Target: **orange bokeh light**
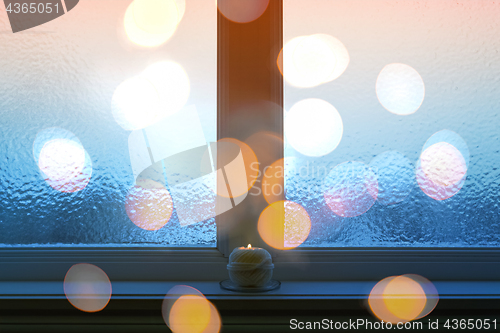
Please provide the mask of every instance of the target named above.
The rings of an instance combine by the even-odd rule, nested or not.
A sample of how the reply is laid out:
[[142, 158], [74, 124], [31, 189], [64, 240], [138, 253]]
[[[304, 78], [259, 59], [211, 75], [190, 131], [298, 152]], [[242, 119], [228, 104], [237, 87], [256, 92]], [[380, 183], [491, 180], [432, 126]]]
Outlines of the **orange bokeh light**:
[[175, 333], [216, 333], [220, 332], [221, 326], [221, 321], [219, 313], [213, 304], [198, 290], [189, 286], [182, 285], [178, 285], [170, 289], [163, 302], [162, 307], [162, 315], [167, 326]]
[[439, 296], [436, 287], [427, 279], [419, 275], [415, 274], [406, 274], [402, 275], [409, 278], [413, 280], [419, 284], [422, 288], [425, 294], [426, 298], [426, 303], [424, 308], [421, 312], [416, 319], [420, 319], [426, 316], [432, 312], [437, 305], [439, 300]]
[[284, 200], [284, 159], [280, 159], [269, 166], [265, 168], [265, 170], [262, 182], [262, 192], [265, 199], [269, 204], [271, 204], [277, 201]]
[[211, 314], [211, 309], [208, 300], [204, 297], [196, 295], [183, 295], [177, 299], [170, 310], [169, 319], [170, 327], [173, 332], [179, 333], [184, 332], [188, 333], [199, 332], [204, 332], [210, 322]]
[[[431, 312], [437, 302], [432, 303], [430, 307], [427, 304], [427, 295], [425, 289], [432, 290], [421, 285], [418, 279], [413, 279], [411, 275], [403, 275], [401, 276], [393, 276], [385, 278], [376, 284], [370, 293], [368, 301], [369, 306], [373, 314], [381, 320], [395, 324], [399, 322], [406, 322], [422, 318]], [[428, 295], [436, 300], [437, 295]]]
[[311, 221], [307, 212], [300, 204], [290, 201], [277, 201], [268, 206], [261, 214], [258, 221], [258, 231], [262, 239], [271, 247], [282, 250], [288, 250], [300, 246], [307, 238], [310, 232], [311, 226]]
[[277, 59], [276, 63], [277, 63], [278, 68], [282, 76], [283, 74], [283, 48], [282, 48], [279, 53]]
[[384, 321], [394, 323], [401, 322], [401, 319], [396, 316], [390, 312], [385, 304], [384, 299], [384, 291], [389, 282], [393, 280], [397, 276], [390, 276], [378, 282], [372, 289], [369, 295], [368, 304], [374, 316]]
[[211, 313], [210, 319], [208, 324], [206, 328], [203, 333], [218, 333], [220, 332], [222, 323], [221, 322], [221, 318], [219, 313], [215, 306], [214, 307], [213, 303], [209, 302]]
[[388, 310], [397, 317], [407, 321], [413, 320], [417, 318], [424, 308], [426, 303], [426, 296], [421, 286], [411, 278], [403, 276], [398, 276], [390, 281], [384, 289], [384, 302]]
[[131, 221], [137, 226], [145, 230], [157, 230], [163, 227], [169, 220], [173, 211], [173, 203], [169, 191], [161, 184], [149, 179], [139, 179], [136, 186], [132, 188], [127, 196], [125, 204], [126, 212]]

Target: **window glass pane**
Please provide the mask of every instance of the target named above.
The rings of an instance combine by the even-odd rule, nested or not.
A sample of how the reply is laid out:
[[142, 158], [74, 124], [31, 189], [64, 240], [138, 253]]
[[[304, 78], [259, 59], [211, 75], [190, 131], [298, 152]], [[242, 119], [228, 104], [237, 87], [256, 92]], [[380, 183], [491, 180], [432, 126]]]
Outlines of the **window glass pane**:
[[202, 197], [195, 191], [175, 189], [177, 185], [191, 179], [176, 179], [184, 175], [175, 171], [174, 166], [197, 163], [178, 157], [180, 153], [216, 140], [216, 9], [215, 1], [195, 0], [136, 1], [110, 0], [81, 0], [71, 9], [71, 1], [66, 0], [64, 9], [69, 11], [50, 22], [13, 34], [3, 2], [0, 6], [0, 113], [2, 117], [0, 151], [3, 161], [0, 165], [0, 246], [216, 246], [216, 228], [214, 219], [207, 215], [189, 216], [201, 202], [212, 203], [211, 198]]
[[500, 94], [498, 50], [500, 46], [500, 4], [491, 1], [384, 1], [287, 0], [284, 4], [284, 46], [281, 63], [285, 81], [285, 178], [286, 198], [303, 206], [310, 216], [312, 225], [309, 236], [302, 246], [327, 247], [410, 246], [415, 247], [495, 247], [499, 245], [500, 227], [498, 223], [500, 208], [499, 182], [500, 178], [499, 99]]

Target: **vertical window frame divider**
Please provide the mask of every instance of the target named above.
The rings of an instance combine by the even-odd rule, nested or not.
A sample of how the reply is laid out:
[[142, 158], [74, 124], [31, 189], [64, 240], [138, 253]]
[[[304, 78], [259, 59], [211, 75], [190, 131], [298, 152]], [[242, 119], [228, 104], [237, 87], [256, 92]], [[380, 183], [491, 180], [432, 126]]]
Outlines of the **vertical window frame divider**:
[[[400, 248], [393, 247], [339, 248], [320, 247], [316, 248], [302, 247], [286, 251], [275, 250], [264, 244], [257, 232], [257, 222], [260, 212], [266, 207], [265, 203], [257, 205], [246, 198], [239, 206], [217, 217], [218, 250], [227, 258], [232, 249], [251, 241], [258, 246], [264, 247], [271, 251], [275, 265], [275, 277], [284, 280], [377, 280], [393, 275], [413, 273], [437, 280], [500, 280], [500, 249], [490, 248]], [[247, 41], [243, 38], [235, 40], [230, 38], [238, 24], [230, 22], [218, 11], [218, 121], [217, 126], [218, 140], [227, 137], [234, 137], [242, 141], [247, 137], [231, 135], [235, 131], [228, 128], [231, 118], [238, 114], [229, 101], [231, 95], [241, 94], [240, 87], [234, 85], [229, 76], [239, 69], [234, 63], [235, 59], [234, 50], [242, 48]], [[270, 0], [268, 11], [262, 18], [248, 24], [254, 24], [255, 29], [262, 29], [264, 20], [271, 20], [268, 30], [275, 43], [268, 53], [271, 57], [271, 92], [268, 100], [275, 103], [281, 108], [280, 112], [276, 112], [271, 124], [254, 130], [271, 129], [283, 137], [284, 103], [284, 88], [283, 77], [277, 67], [276, 61], [283, 44], [284, 0]], [[281, 154], [277, 153], [275, 161], [284, 156], [284, 147], [281, 147]], [[251, 217], [240, 221], [242, 211]]]
[[[283, 45], [283, 0], [270, 0], [266, 11], [255, 21], [247, 23], [236, 23], [229, 20], [218, 11], [218, 44], [217, 48], [218, 84], [217, 139], [232, 138], [244, 141], [252, 134], [262, 131], [271, 131], [283, 138], [283, 79], [276, 62]], [[249, 245], [267, 248], [274, 253], [262, 240], [257, 231], [257, 223], [260, 213], [267, 205], [262, 195], [254, 197], [249, 193], [243, 202], [232, 209], [216, 217], [217, 229], [217, 248], [227, 258], [233, 248]], [[272, 108], [255, 116], [257, 120], [250, 126], [245, 122], [238, 122], [238, 119], [248, 119], [243, 106], [262, 101], [273, 104]], [[283, 158], [284, 149], [283, 145], [272, 147], [274, 160]], [[262, 163], [259, 170], [262, 176], [265, 167]]]

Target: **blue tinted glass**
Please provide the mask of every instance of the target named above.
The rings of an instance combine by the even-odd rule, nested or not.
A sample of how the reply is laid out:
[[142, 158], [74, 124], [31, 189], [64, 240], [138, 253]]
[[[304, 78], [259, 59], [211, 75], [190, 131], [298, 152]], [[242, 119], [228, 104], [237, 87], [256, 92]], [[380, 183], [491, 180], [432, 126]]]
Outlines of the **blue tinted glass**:
[[[196, 136], [196, 143], [215, 141], [216, 134], [216, 10], [214, 1], [167, 1], [168, 5], [158, 8], [146, 7], [157, 2], [141, 2], [134, 8], [132, 1], [112, 0], [104, 1], [82, 0], [65, 14], [47, 23], [21, 32], [13, 33], [5, 9], [0, 8], [0, 155], [3, 159], [0, 165], [0, 246], [216, 246], [216, 227], [214, 218], [185, 219], [187, 210], [169, 183], [167, 161], [163, 159], [194, 144], [185, 140]], [[197, 207], [199, 198], [192, 197], [192, 206]]]
[[284, 6], [284, 34], [283, 67], [285, 82], [285, 178], [286, 198], [302, 205], [311, 217], [311, 232], [302, 246], [319, 247], [358, 247], [383, 246], [438, 247], [496, 247], [500, 245], [499, 205], [500, 199], [500, 130], [499, 98], [500, 94], [498, 50], [500, 46], [500, 6], [494, 1], [376, 1], [286, 0]]

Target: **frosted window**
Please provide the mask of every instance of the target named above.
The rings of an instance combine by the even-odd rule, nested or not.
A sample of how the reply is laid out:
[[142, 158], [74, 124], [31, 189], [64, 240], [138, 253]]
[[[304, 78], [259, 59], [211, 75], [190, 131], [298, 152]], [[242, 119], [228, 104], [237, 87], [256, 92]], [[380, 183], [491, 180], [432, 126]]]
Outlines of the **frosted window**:
[[[177, 199], [167, 183], [168, 165], [162, 165], [163, 150], [181, 151], [216, 140], [216, 7], [214, 1], [198, 0], [170, 0], [163, 3], [138, 1], [135, 7], [132, 1], [114, 0], [81, 0], [76, 6], [59, 18], [29, 30], [13, 33], [2, 1], [0, 5], [0, 150], [0, 246], [216, 246], [216, 228], [214, 217], [181, 226], [177, 212]], [[184, 115], [189, 116], [189, 128], [176, 126], [176, 120]], [[148, 4], [162, 4], [158, 9], [147, 8]]]
[[500, 186], [500, 108], [499, 100], [500, 92], [498, 51], [500, 47], [500, 5], [492, 1], [385, 1], [285, 0], [284, 5], [284, 44], [282, 63], [285, 82], [285, 178], [286, 198], [303, 206], [311, 217], [311, 232], [302, 246], [321, 247], [495, 247], [500, 246]]

